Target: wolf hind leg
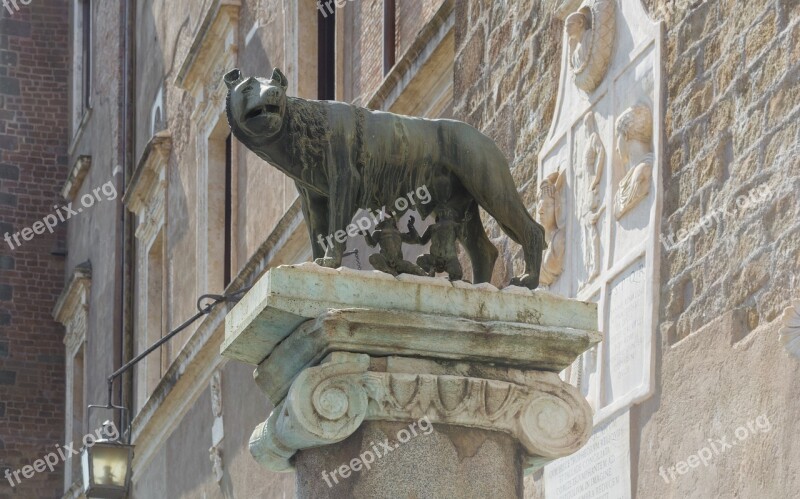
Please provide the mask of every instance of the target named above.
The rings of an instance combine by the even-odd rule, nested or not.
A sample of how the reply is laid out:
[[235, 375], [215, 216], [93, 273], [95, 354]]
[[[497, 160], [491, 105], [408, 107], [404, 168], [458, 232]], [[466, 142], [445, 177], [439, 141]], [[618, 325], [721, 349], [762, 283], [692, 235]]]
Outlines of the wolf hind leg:
[[461, 236], [459, 240], [466, 250], [472, 265], [473, 279], [473, 283], [477, 284], [491, 281], [492, 276], [495, 263], [498, 256], [498, 250], [491, 242], [488, 237], [481, 221], [479, 211], [477, 204], [472, 203], [467, 212], [467, 220], [463, 226]]

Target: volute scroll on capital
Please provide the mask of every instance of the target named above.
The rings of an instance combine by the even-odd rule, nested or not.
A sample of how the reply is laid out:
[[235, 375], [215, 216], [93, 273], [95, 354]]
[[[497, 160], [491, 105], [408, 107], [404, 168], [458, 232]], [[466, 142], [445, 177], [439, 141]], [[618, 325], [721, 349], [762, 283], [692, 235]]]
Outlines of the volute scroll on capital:
[[330, 362], [304, 370], [293, 383], [286, 398], [278, 404], [266, 422], [255, 429], [250, 444], [251, 452], [259, 462], [274, 471], [292, 471], [292, 456], [298, 450], [337, 443], [352, 435], [365, 420], [413, 422], [426, 416], [431, 423], [476, 428], [510, 434], [519, 441], [530, 465], [538, 466], [552, 459], [570, 454], [587, 442], [592, 426], [591, 409], [575, 388], [561, 381], [555, 373], [529, 372], [530, 384], [448, 375], [396, 373], [369, 371], [369, 355], [341, 353], [336, 355]]

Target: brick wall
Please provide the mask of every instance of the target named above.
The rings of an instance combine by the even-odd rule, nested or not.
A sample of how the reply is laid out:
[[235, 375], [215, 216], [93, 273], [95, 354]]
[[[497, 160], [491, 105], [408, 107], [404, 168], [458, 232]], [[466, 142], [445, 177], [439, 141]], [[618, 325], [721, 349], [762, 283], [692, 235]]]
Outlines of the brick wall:
[[[39, 0], [10, 13], [4, 9], [0, 15], [0, 236], [20, 231], [50, 213], [59, 199], [58, 192], [66, 177], [68, 59], [67, 2], [53, 0]], [[0, 475], [7, 469], [17, 470], [50, 452], [57, 443], [63, 443], [64, 361], [63, 330], [51, 317], [51, 312], [63, 285], [63, 258], [50, 254], [63, 245], [63, 227], [53, 234], [44, 233], [12, 250], [8, 243], [0, 240]], [[0, 476], [0, 498], [17, 497], [33, 498], [60, 497], [63, 484], [60, 466], [56, 472], [37, 473], [13, 490], [4, 476]]]
[[[739, 309], [747, 319], [747, 331], [774, 320], [786, 305], [792, 290], [797, 288], [796, 274], [800, 258], [800, 203], [796, 202], [800, 179], [799, 145], [800, 137], [800, 4], [792, 0], [744, 1], [724, 0], [682, 9], [664, 2], [650, 6], [667, 20], [667, 50], [666, 181], [664, 212], [665, 236], [704, 227], [665, 254], [662, 267], [664, 332], [672, 344], [726, 312]], [[763, 199], [755, 195], [748, 204], [738, 199], [751, 192], [768, 194]]]
[[[800, 261], [799, 205], [796, 201], [800, 172], [798, 153], [800, 98], [800, 4], [793, 0], [715, 1], [688, 7], [689, 2], [645, 1], [650, 15], [667, 23], [665, 68], [667, 76], [666, 158], [667, 167], [663, 237], [675, 236], [680, 230], [692, 231], [714, 210], [736, 207], [738, 198], [758, 187], [774, 195], [766, 202], [752, 203], [704, 231], [663, 254], [662, 277], [667, 335], [673, 343], [728, 310], [746, 308], [750, 329], [776, 318], [786, 304], [786, 292], [798, 284], [793, 276]], [[562, 23], [553, 18], [554, 1], [491, 2], [474, 0], [456, 3], [455, 114], [494, 138], [512, 164], [512, 173], [528, 207], [534, 206], [536, 157], [551, 122], [556, 101]], [[521, 265], [519, 248], [507, 240], [490, 219], [491, 235], [506, 260], [496, 268], [496, 282], [502, 282]]]
[[[343, 8], [338, 9], [338, 14], [345, 24], [346, 36], [346, 70], [344, 99], [362, 106], [376, 90], [384, 79], [383, 56], [383, 30], [384, 0], [359, 0], [354, 2], [347, 2]], [[396, 60], [400, 59], [416, 39], [418, 34], [431, 19], [442, 5], [443, 0], [396, 0]]]
[[443, 0], [401, 0], [396, 2], [396, 55], [398, 59], [402, 56], [415, 40], [419, 32], [431, 19], [443, 3]]
[[[661, 279], [660, 343], [667, 348], [658, 366], [685, 372], [707, 369], [707, 365], [689, 364], [685, 355], [671, 353], [668, 347], [732, 311], [742, 319], [741, 332], [717, 331], [711, 326], [698, 333], [728, 335], [736, 342], [760, 325], [772, 324], [796, 294], [800, 281], [800, 204], [796, 195], [800, 190], [800, 6], [796, 0], [721, 0], [702, 3], [679, 0], [645, 0], [644, 5], [652, 18], [665, 20], [665, 83], [666, 97], [664, 196], [662, 235], [666, 240], [683, 230], [690, 234], [686, 241], [662, 252]], [[537, 157], [553, 117], [556, 100], [563, 24], [552, 16], [557, 2], [468, 0], [456, 2], [456, 53], [454, 83], [454, 117], [465, 120], [493, 138], [511, 163], [512, 174], [527, 206], [534, 211]], [[493, 220], [487, 219], [490, 235], [502, 253], [495, 271], [495, 285], [522, 270], [520, 249], [501, 233]], [[668, 414], [682, 409], [658, 407], [658, 397], [651, 400], [641, 421], [632, 415], [634, 432], [656, 413], [675, 431], [683, 431], [686, 423]], [[672, 455], [681, 455], [661, 439], [657, 461], [669, 462]], [[526, 497], [543, 497], [540, 481], [527, 485]], [[736, 388], [737, 379], [726, 377], [716, 383]], [[656, 444], [640, 436], [643, 448], [652, 449]], [[714, 487], [711, 477], [700, 480], [705, 488]], [[654, 496], [652, 489], [639, 489], [639, 496]], [[778, 344], [776, 335], [764, 339], [769, 345]], [[650, 476], [652, 469], [640, 469], [641, 476]], [[754, 372], [763, 372], [764, 366], [752, 365]], [[632, 475], [636, 483], [636, 463]]]
[[348, 3], [343, 14], [348, 17], [345, 25], [354, 32], [351, 64], [350, 85], [350, 92], [346, 96], [352, 96], [352, 100], [357, 104], [363, 105], [376, 89], [383, 79], [383, 0], [360, 0], [356, 2]]

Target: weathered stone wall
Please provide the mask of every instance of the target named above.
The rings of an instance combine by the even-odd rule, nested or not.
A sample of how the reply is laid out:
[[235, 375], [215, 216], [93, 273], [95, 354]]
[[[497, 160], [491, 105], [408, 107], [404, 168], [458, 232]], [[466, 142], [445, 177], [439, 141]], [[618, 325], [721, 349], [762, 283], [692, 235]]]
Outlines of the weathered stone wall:
[[[662, 271], [665, 334], [673, 344], [727, 311], [744, 309], [749, 330], [774, 320], [785, 307], [800, 261], [800, 232], [798, 228], [800, 205], [797, 201], [800, 166], [798, 151], [800, 96], [800, 5], [790, 1], [739, 2], [730, 0], [704, 3], [693, 9], [670, 9], [660, 5], [655, 8], [668, 14], [666, 67], [668, 71], [665, 162], [668, 166], [664, 209], [665, 239], [684, 231], [695, 233], [665, 253]], [[765, 201], [739, 202], [738, 198], [751, 192], [767, 194]], [[710, 221], [706, 217], [717, 210], [719, 216]]]
[[[64, 245], [65, 229], [63, 225], [51, 233], [34, 234], [31, 229], [34, 223], [53, 212], [53, 204], [61, 202], [59, 193], [67, 172], [67, 109], [68, 39], [66, 2], [42, 1], [8, 11], [4, 7], [0, 13], [0, 237], [16, 235], [21, 245], [0, 240], [0, 479], [0, 497], [60, 497], [63, 484], [63, 464], [53, 472], [38, 473], [30, 466], [64, 440], [64, 361], [63, 328], [52, 319], [51, 313], [63, 285], [64, 257], [52, 254]], [[23, 481], [13, 488], [5, 476], [6, 469]]]
[[[689, 495], [698, 488], [708, 494], [766, 491], [768, 497], [780, 497], [800, 488], [794, 481], [759, 489], [755, 486], [779, 479], [783, 465], [770, 466], [767, 461], [790, 462], [797, 457], [784, 442], [798, 437], [787, 416], [797, 409], [786, 402], [798, 383], [785, 384], [798, 364], [777, 346], [777, 318], [796, 292], [800, 252], [800, 161], [798, 157], [800, 102], [800, 3], [776, 0], [749, 2], [726, 0], [709, 2], [644, 2], [652, 18], [665, 20], [666, 121], [665, 126], [665, 196], [662, 227], [660, 342], [656, 360], [657, 394], [632, 412], [633, 464], [632, 478], [638, 497], [660, 497], [677, 490]], [[497, 141], [511, 163], [512, 172], [527, 206], [534, 212], [537, 156], [552, 120], [556, 97], [563, 24], [552, 16], [557, 2], [498, 2], [476, 1], [456, 2], [455, 116], [476, 126]], [[684, 485], [666, 484], [658, 475], [659, 467], [673, 465], [701, 447], [707, 438], [722, 436], [765, 412], [781, 430], [756, 438], [737, 456], [719, 460], [719, 472], [700, 472]], [[494, 284], [505, 282], [521, 265], [520, 250], [489, 220], [493, 242], [502, 250]], [[526, 491], [532, 497], [542, 496], [540, 482]], [[739, 477], [746, 472], [752, 481]]]
[[[730, 217], [666, 252], [662, 270], [667, 295], [665, 318], [674, 323], [668, 334], [673, 342], [696, 330], [719, 313], [746, 306], [752, 325], [773, 320], [785, 305], [784, 291], [789, 288], [797, 258], [790, 250], [798, 245], [789, 241], [800, 208], [793, 200], [798, 170], [796, 119], [800, 99], [798, 87], [798, 7], [791, 1], [731, 2], [706, 2], [691, 10], [681, 2], [665, 2], [648, 6], [651, 16], [667, 20], [667, 54], [665, 64], [668, 81], [665, 158], [671, 169], [666, 191], [664, 240], [700, 226], [702, 217], [719, 208], [737, 209], [737, 197], [759, 187], [775, 195], [767, 202], [743, 210], [743, 216]], [[562, 23], [552, 17], [556, 2], [473, 2], [457, 2], [455, 92], [455, 113], [496, 140], [510, 161], [516, 182], [529, 208], [535, 203], [535, 160], [552, 119], [558, 76]], [[516, 250], [506, 252], [507, 266], [519, 260]], [[736, 288], [733, 296], [721, 291]], [[732, 260], [742, 265], [732, 269]], [[709, 305], [718, 313], [709, 314]]]
[[[107, 399], [107, 386], [105, 379], [119, 360], [121, 348], [120, 316], [122, 307], [121, 290], [122, 267], [119, 260], [122, 232], [119, 222], [122, 215], [122, 174], [114, 174], [115, 168], [123, 165], [122, 114], [122, 11], [119, 4], [104, 2], [93, 3], [92, 87], [91, 110], [85, 115], [84, 126], [79, 130], [70, 130], [70, 147], [67, 165], [71, 166], [82, 155], [92, 156], [92, 164], [77, 194], [79, 198], [111, 181], [118, 195], [114, 200], [104, 200], [68, 220], [66, 273], [69, 278], [76, 266], [88, 261], [92, 266], [92, 300], [96, 299], [88, 312], [87, 341], [85, 351], [85, 400], [95, 403]], [[93, 422], [87, 422], [87, 428], [97, 427], [108, 414], [92, 413]], [[66, 180], [68, 171], [64, 168], [58, 180], [63, 184]], [[59, 21], [71, 26], [70, 17], [66, 15]], [[68, 66], [64, 77], [68, 83], [71, 72]]]
[[[800, 5], [791, 1], [718, 1], [689, 7], [683, 3], [650, 5], [650, 11], [666, 20], [666, 105], [665, 196], [662, 231], [660, 347], [656, 355], [658, 394], [631, 413], [642, 433], [633, 437], [635, 490], [639, 496], [700, 496], [783, 497], [796, 496], [800, 483], [785, 464], [798, 461], [797, 437], [797, 360], [788, 356], [777, 340], [780, 314], [796, 294], [800, 254], [800, 207], [796, 196], [800, 185], [800, 126]], [[714, 457], [713, 463], [673, 477], [668, 471], [708, 444], [708, 438], [732, 440], [736, 446]], [[770, 423], [768, 428], [749, 433], [738, 430], [760, 417]]]
[[364, 105], [366, 101], [383, 79], [383, 0], [360, 0], [351, 2], [337, 12], [345, 24], [345, 30], [348, 41], [345, 46], [348, 47], [345, 57], [348, 63], [345, 67], [345, 76], [346, 88], [344, 94], [345, 99]]

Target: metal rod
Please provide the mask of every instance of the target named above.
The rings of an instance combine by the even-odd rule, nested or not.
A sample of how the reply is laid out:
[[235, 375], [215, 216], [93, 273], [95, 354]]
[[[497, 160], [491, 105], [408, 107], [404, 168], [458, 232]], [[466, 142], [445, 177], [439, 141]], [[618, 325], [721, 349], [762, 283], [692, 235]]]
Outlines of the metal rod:
[[[251, 287], [248, 287], [226, 295], [213, 295], [209, 294], [203, 295], [199, 298], [197, 303], [198, 313], [180, 325], [175, 329], [152, 345], [111, 374], [107, 379], [108, 385], [108, 408], [114, 407], [112, 402], [113, 398], [113, 386], [114, 380], [123, 374], [129, 369], [176, 335], [185, 329], [201, 317], [211, 312], [216, 305], [223, 302], [233, 301], [234, 299], [248, 291]], [[201, 306], [202, 300], [211, 298], [213, 301], [205, 306]]]

